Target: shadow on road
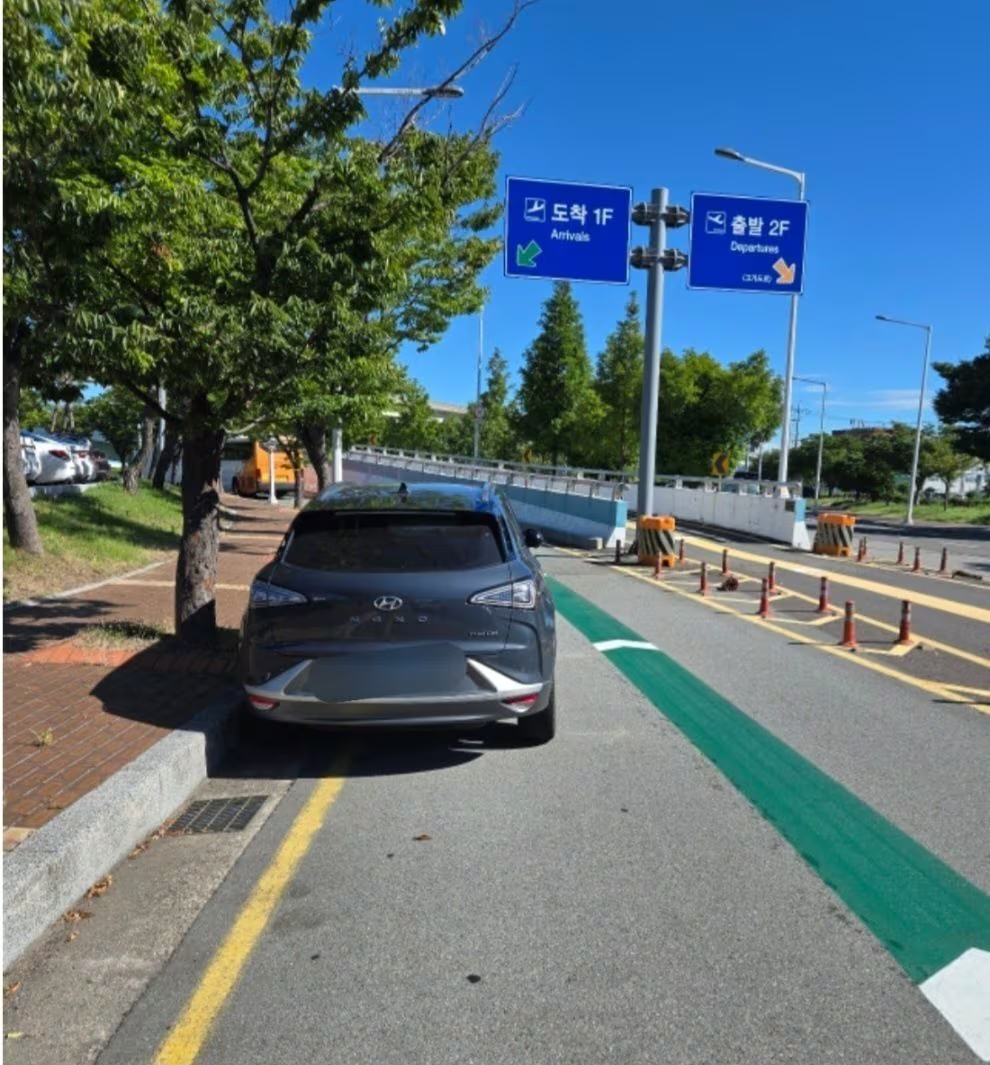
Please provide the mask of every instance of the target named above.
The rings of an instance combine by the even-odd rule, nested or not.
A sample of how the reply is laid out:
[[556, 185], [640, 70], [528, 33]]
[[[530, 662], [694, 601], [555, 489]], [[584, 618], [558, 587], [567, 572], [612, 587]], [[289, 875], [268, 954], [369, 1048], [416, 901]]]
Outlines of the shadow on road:
[[243, 729], [238, 743], [218, 769], [215, 776], [239, 779], [312, 779], [326, 776], [335, 760], [344, 754], [349, 760], [346, 776], [351, 777], [380, 777], [413, 774], [461, 767], [478, 759], [488, 751], [524, 746], [513, 723], [498, 723], [475, 730], [423, 730], [367, 729], [360, 732], [287, 726], [249, 725]]

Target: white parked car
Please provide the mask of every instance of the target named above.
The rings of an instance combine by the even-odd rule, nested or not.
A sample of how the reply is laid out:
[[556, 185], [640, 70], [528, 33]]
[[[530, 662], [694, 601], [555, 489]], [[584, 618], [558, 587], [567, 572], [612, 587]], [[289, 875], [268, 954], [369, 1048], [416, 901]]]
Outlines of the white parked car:
[[21, 461], [26, 480], [30, 484], [35, 484], [42, 470], [42, 461], [34, 441], [22, 433], [20, 437]]
[[72, 453], [68, 445], [52, 440], [33, 432], [23, 432], [22, 441], [26, 438], [33, 442], [37, 456], [40, 460], [40, 471], [35, 480], [36, 484], [51, 484], [72, 483], [77, 477], [77, 463], [73, 461]]
[[31, 436], [45, 440], [61, 449], [68, 449], [75, 468], [74, 480], [78, 483], [83, 483], [96, 480], [96, 464], [90, 454], [90, 442], [87, 438], [62, 436], [47, 433], [39, 429], [34, 429]]

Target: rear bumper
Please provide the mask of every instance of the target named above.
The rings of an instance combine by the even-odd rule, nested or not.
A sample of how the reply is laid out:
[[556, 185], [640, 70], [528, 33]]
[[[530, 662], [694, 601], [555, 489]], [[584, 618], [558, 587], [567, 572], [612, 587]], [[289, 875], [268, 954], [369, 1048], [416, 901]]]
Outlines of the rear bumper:
[[[306, 660], [261, 684], [244, 685], [253, 713], [270, 721], [340, 727], [390, 726], [415, 727], [480, 725], [494, 721], [519, 718], [545, 709], [551, 695], [551, 682], [523, 683], [479, 661], [461, 656], [462, 671], [459, 677], [443, 662], [429, 663], [427, 670], [434, 669], [437, 678], [431, 685], [422, 672], [410, 678], [352, 674], [338, 668], [336, 676], [325, 668], [321, 660]], [[260, 708], [251, 698], [276, 703], [270, 708]], [[513, 703], [534, 696], [533, 702]], [[403, 683], [410, 685], [408, 691], [402, 691]]]

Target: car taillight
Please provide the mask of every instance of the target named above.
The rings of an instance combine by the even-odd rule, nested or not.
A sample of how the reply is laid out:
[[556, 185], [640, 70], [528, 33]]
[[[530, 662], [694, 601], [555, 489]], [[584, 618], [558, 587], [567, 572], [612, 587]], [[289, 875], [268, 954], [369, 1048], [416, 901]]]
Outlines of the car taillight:
[[473, 604], [530, 610], [535, 609], [536, 603], [536, 590], [535, 583], [531, 578], [499, 586], [476, 594], [469, 598], [469, 602]]
[[253, 708], [264, 711], [269, 711], [275, 709], [279, 705], [278, 701], [254, 695], [249, 695], [248, 700]]
[[70, 454], [62, 449], [51, 449], [50, 454], [59, 459], [64, 460], [70, 460]]
[[281, 606], [308, 602], [307, 597], [297, 592], [263, 581], [254, 581], [250, 587], [249, 598], [250, 606], [256, 608]]
[[539, 697], [539, 693], [531, 694], [510, 698], [503, 700], [503, 704], [514, 708], [525, 709], [533, 705]]

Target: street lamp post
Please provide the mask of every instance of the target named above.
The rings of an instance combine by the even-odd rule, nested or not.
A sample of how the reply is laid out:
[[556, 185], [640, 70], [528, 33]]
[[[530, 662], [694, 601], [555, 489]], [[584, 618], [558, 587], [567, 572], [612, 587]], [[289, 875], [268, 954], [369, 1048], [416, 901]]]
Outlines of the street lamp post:
[[916, 494], [922, 432], [923, 413], [928, 369], [931, 349], [932, 325], [913, 322], [878, 314], [877, 320], [893, 324], [897, 324], [925, 330], [926, 337], [924, 358], [912, 463], [911, 482], [909, 487], [906, 523], [909, 526], [913, 524], [913, 513]]
[[828, 386], [826, 382], [802, 377], [795, 376], [794, 380], [813, 385], [822, 388], [822, 394], [820, 412], [820, 421], [819, 440], [817, 456], [815, 486], [815, 502], [817, 507], [820, 499], [823, 453], [824, 431], [826, 399]]
[[[787, 481], [790, 443], [790, 410], [792, 401], [798, 306], [798, 293], [792, 293], [790, 299], [790, 311], [784, 387], [781, 444], [778, 472], [778, 481], [782, 483]], [[715, 149], [715, 154], [720, 157], [740, 162], [762, 169], [789, 176], [798, 183], [798, 200], [803, 201], [805, 197], [806, 175], [802, 172], [761, 161], [741, 154], [733, 149], [721, 147]]]
[[479, 460], [480, 450], [480, 436], [482, 416], [481, 398], [482, 394], [482, 371], [484, 340], [484, 305], [479, 312], [479, 321], [476, 388], [476, 399], [474, 417], [473, 456], [475, 461]]
[[444, 99], [452, 99], [464, 97], [464, 89], [456, 85], [443, 85], [430, 87], [360, 87], [348, 90], [340, 86], [334, 86], [333, 91], [341, 93], [353, 92], [359, 95], [403, 97], [416, 96]]

